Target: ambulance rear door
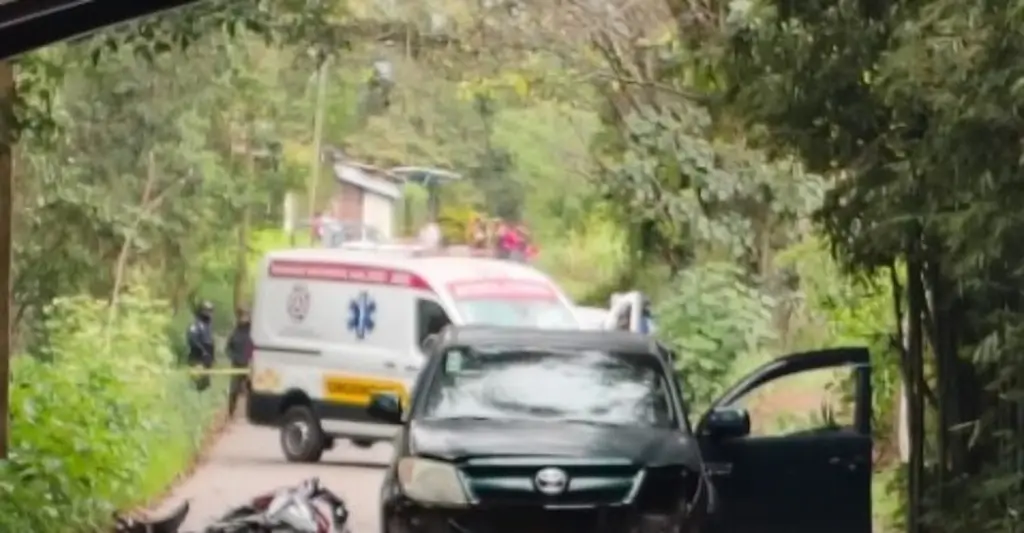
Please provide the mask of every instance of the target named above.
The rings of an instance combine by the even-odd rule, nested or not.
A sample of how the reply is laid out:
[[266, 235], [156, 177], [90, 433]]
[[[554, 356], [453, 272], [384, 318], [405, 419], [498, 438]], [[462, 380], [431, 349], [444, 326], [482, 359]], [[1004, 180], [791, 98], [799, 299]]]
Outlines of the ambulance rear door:
[[374, 392], [393, 392], [406, 396], [415, 376], [398, 363], [406, 357], [413, 327], [412, 295], [418, 291], [414, 276], [401, 270], [351, 262], [316, 260], [274, 259], [267, 264], [267, 278], [258, 292], [259, 324], [253, 328], [257, 354], [254, 358], [254, 375], [263, 366], [276, 368], [281, 377], [280, 392], [286, 394], [291, 390], [301, 391], [309, 397], [325, 431], [332, 436], [377, 439], [390, 438], [395, 429], [370, 418], [365, 409]]

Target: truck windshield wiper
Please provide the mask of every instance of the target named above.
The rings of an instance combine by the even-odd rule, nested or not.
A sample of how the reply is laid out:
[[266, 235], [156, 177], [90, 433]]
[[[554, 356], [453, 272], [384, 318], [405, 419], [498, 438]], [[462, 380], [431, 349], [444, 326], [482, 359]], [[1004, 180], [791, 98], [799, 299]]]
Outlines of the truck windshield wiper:
[[627, 424], [604, 421], [588, 419], [568, 418], [562, 418], [555, 420], [560, 423], [574, 423], [594, 426], [609, 427], [619, 427]]

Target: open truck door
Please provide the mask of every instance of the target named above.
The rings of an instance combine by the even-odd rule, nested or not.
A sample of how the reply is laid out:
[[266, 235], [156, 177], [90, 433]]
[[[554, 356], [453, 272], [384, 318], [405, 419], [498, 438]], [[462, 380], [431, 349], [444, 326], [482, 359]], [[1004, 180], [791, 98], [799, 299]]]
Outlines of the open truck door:
[[[872, 456], [871, 417], [871, 389], [869, 355], [867, 348], [838, 348], [791, 355], [774, 360], [757, 369], [730, 389], [715, 402], [697, 425], [696, 430], [712, 491], [709, 524], [701, 530], [714, 533], [872, 533], [871, 494]], [[750, 413], [734, 404], [755, 389], [781, 378], [809, 371], [844, 367], [852, 369], [855, 383], [855, 403], [852, 425], [835, 425], [780, 435], [758, 436], [751, 434]]]
[[608, 314], [605, 319], [604, 329], [619, 329], [637, 333], [648, 334], [654, 334], [653, 322], [650, 312], [648, 300], [644, 294], [638, 291], [633, 291], [625, 293], [612, 294]]

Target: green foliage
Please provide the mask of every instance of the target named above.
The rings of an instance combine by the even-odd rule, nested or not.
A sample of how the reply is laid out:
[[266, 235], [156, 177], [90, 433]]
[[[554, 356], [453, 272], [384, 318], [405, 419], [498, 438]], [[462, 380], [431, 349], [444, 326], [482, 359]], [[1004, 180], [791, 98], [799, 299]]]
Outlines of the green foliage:
[[623, 152], [608, 168], [601, 181], [601, 192], [618, 210], [620, 221], [632, 230], [634, 246], [639, 252], [665, 261], [677, 268], [687, 265], [699, 255], [737, 260], [748, 267], [752, 274], [767, 275], [772, 251], [799, 237], [801, 229], [797, 223], [820, 205], [824, 184], [820, 177], [804, 173], [800, 164], [784, 159], [772, 160], [736, 141], [717, 140], [712, 137], [711, 120], [705, 109], [691, 105], [679, 105], [668, 109], [643, 108], [625, 118]]
[[895, 287], [896, 303], [904, 310], [909, 338], [923, 337], [902, 358], [908, 376], [921, 375], [928, 386], [910, 395], [911, 415], [918, 421], [934, 416], [935, 424], [909, 424], [926, 429], [911, 434], [914, 449], [908, 470], [908, 531], [1004, 531], [1022, 503], [1019, 481], [1021, 473], [1020, 375], [1024, 375], [1019, 324], [1024, 314], [1019, 288], [1024, 284], [1021, 218], [1014, 214], [1022, 198], [1022, 147], [1017, 133], [1024, 125], [1020, 114], [1023, 37], [1018, 5], [984, 1], [927, 0], [922, 2], [754, 2], [734, 4], [715, 56], [728, 101], [726, 112], [757, 134], [759, 143], [781, 152], [798, 154], [811, 170], [834, 172], [839, 178], [818, 216], [841, 269], [872, 280], [898, 267], [906, 272], [905, 287]]
[[556, 242], [565, 237], [566, 232], [578, 228], [584, 229], [594, 220], [590, 214], [599, 206], [592, 178], [594, 164], [588, 150], [589, 140], [598, 127], [596, 114], [588, 110], [576, 109], [556, 102], [542, 101], [531, 102], [529, 106], [515, 107], [500, 110], [495, 118], [493, 143], [507, 150], [514, 165], [508, 177], [520, 183], [523, 191], [523, 216], [530, 224], [534, 238]]
[[469, 241], [470, 230], [475, 219], [482, 215], [471, 207], [463, 205], [451, 205], [443, 207], [438, 215], [438, 224], [445, 242], [460, 245], [467, 244]]
[[560, 234], [545, 239], [541, 243], [537, 265], [556, 279], [572, 298], [581, 303], [605, 308], [608, 304], [610, 294], [619, 290], [623, 271], [627, 264], [627, 253], [624, 236], [618, 227], [599, 211], [590, 214], [580, 228], [563, 230]]
[[46, 330], [50, 333], [43, 357], [18, 356], [13, 363], [12, 408], [12, 439], [10, 460], [0, 464], [0, 529], [7, 531], [44, 531], [56, 533], [79, 533], [83, 528], [107, 526], [111, 512], [156, 497], [188, 463], [218, 407], [224, 403], [220, 385], [201, 395], [195, 391], [186, 375], [173, 367], [173, 356], [159, 333], [167, 326], [168, 306], [141, 294], [124, 295], [109, 345], [105, 345], [106, 303], [83, 297], [59, 299], [45, 310]]
[[708, 405], [728, 382], [727, 378], [733, 374], [737, 363], [745, 357], [757, 352], [776, 337], [771, 323], [773, 300], [745, 283], [742, 270], [733, 264], [720, 262], [710, 262], [682, 271], [675, 282], [672, 293], [654, 309], [658, 320], [658, 336], [676, 350], [679, 356], [677, 369], [690, 405], [698, 408]]
[[793, 325], [799, 329], [797, 347], [810, 349], [825, 346], [866, 346], [871, 350], [874, 412], [876, 418], [874, 426], [882, 440], [891, 442], [895, 438], [894, 427], [893, 399], [900, 389], [899, 355], [893, 348], [893, 340], [896, 329], [895, 309], [892, 303], [892, 283], [886, 275], [879, 275], [860, 280], [844, 277], [841, 268], [829, 254], [827, 247], [818, 237], [810, 237], [779, 254], [777, 259], [780, 266], [792, 268], [798, 276], [802, 307], [797, 311], [803, 323]]
[[[186, 315], [193, 300], [204, 297], [217, 303], [219, 325], [231, 324], [238, 230], [246, 210], [252, 227], [280, 224], [282, 200], [287, 190], [302, 182], [306, 171], [284, 163], [283, 139], [304, 139], [308, 115], [294, 101], [305, 89], [306, 73], [292, 63], [294, 55], [247, 39], [237, 43], [218, 35], [194, 44], [188, 54], [171, 51], [143, 62], [127, 51], [109, 52], [101, 63], [93, 66], [82, 49], [58, 48], [40, 53], [42, 59], [69, 72], [48, 88], [54, 95], [51, 118], [61, 134], [53, 137], [48, 130], [24, 130], [17, 155], [20, 240], [16, 243], [15, 304], [20, 340], [28, 346], [41, 309], [56, 297], [80, 292], [107, 299], [118, 289], [137, 284], [160, 286], [177, 314]], [[29, 72], [26, 80], [42, 84], [46, 79]], [[184, 60], [191, 66], [183, 72], [179, 66]]]

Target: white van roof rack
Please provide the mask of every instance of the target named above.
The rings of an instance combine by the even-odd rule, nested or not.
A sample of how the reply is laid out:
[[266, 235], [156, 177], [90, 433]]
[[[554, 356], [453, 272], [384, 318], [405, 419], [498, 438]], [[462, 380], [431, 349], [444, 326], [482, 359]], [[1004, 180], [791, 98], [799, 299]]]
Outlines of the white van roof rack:
[[411, 256], [416, 255], [423, 247], [422, 245], [398, 242], [353, 241], [348, 241], [333, 247], [333, 249], [359, 251], [393, 253], [398, 253]]
[[400, 240], [387, 242], [367, 240], [357, 240], [341, 242], [331, 249], [369, 252], [374, 253], [391, 253], [423, 258], [432, 257], [463, 257], [496, 258], [495, 252], [490, 249], [479, 249], [464, 245], [458, 245], [439, 247], [433, 247], [422, 244], [414, 240]]
[[414, 253], [418, 257], [473, 257], [492, 258], [495, 256], [492, 250], [486, 249], [476, 249], [472, 247], [463, 245], [456, 245], [437, 248], [431, 247], [422, 247]]

